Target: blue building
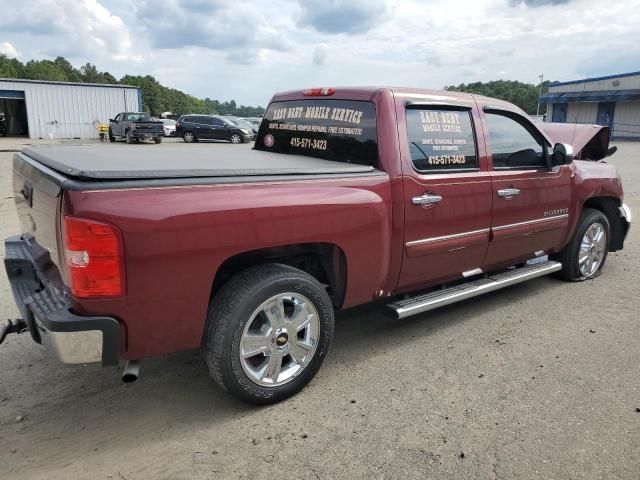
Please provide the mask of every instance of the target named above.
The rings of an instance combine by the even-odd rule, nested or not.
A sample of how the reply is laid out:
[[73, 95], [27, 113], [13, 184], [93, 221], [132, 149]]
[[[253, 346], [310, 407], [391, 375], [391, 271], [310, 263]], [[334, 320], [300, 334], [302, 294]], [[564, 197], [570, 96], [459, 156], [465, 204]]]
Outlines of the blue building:
[[596, 124], [609, 126], [613, 139], [640, 139], [640, 71], [626, 73], [551, 84], [548, 92], [540, 96], [540, 101], [547, 104], [546, 122], [551, 122]]

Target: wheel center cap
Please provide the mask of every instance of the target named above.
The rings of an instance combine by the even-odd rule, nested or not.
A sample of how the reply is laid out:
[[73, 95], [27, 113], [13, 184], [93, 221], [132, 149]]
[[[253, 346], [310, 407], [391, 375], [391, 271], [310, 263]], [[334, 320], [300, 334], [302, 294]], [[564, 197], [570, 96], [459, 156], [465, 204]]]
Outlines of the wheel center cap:
[[283, 347], [287, 344], [288, 340], [288, 336], [287, 333], [282, 332], [276, 337], [275, 342], [278, 347]]

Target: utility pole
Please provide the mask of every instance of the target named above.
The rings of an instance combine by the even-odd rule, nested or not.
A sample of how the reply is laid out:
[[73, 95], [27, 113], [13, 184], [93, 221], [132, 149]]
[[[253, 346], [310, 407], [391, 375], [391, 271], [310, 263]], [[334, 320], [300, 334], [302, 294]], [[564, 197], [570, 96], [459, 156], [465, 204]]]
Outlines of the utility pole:
[[543, 78], [543, 74], [540, 74], [539, 77], [540, 81], [539, 88], [539, 94], [537, 106], [537, 111], [536, 116], [539, 116], [540, 106], [540, 97], [542, 93]]

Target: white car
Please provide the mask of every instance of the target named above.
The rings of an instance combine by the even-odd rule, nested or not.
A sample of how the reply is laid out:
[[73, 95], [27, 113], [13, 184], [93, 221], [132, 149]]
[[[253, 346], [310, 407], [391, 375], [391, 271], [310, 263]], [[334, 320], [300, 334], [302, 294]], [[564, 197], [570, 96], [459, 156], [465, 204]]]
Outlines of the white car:
[[176, 130], [176, 121], [172, 119], [160, 119], [160, 120], [163, 124], [164, 135], [167, 137], [171, 137], [175, 136]]

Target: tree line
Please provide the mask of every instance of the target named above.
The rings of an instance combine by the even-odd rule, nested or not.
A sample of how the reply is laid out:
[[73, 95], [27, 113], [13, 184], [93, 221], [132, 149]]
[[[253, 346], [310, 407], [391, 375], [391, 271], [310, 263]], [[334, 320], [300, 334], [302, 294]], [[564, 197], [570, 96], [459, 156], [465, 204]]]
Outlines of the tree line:
[[30, 60], [25, 63], [0, 53], [0, 78], [9, 78], [54, 81], [77, 82], [103, 84], [119, 84], [136, 86], [141, 88], [143, 110], [154, 116], [159, 116], [163, 112], [169, 111], [176, 114], [193, 113], [216, 114], [228, 114], [240, 116], [261, 116], [264, 112], [264, 107], [254, 106], [237, 105], [235, 100], [221, 102], [210, 98], [201, 99], [176, 89], [167, 87], [161, 84], [152, 76], [126, 75], [118, 80], [111, 73], [99, 71], [95, 65], [88, 63], [78, 68], [74, 67], [68, 60], [60, 56], [52, 60]]
[[[465, 84], [460, 84], [456, 86], [446, 86], [445, 89], [448, 90], [473, 93], [504, 100], [513, 103], [529, 114], [536, 114], [538, 98], [541, 86], [517, 81], [498, 80], [484, 83], [482, 82], [477, 82]], [[544, 81], [542, 84], [542, 93], [547, 93], [549, 85], [556, 82]], [[545, 112], [545, 107], [541, 104], [540, 110], [541, 114]]]

